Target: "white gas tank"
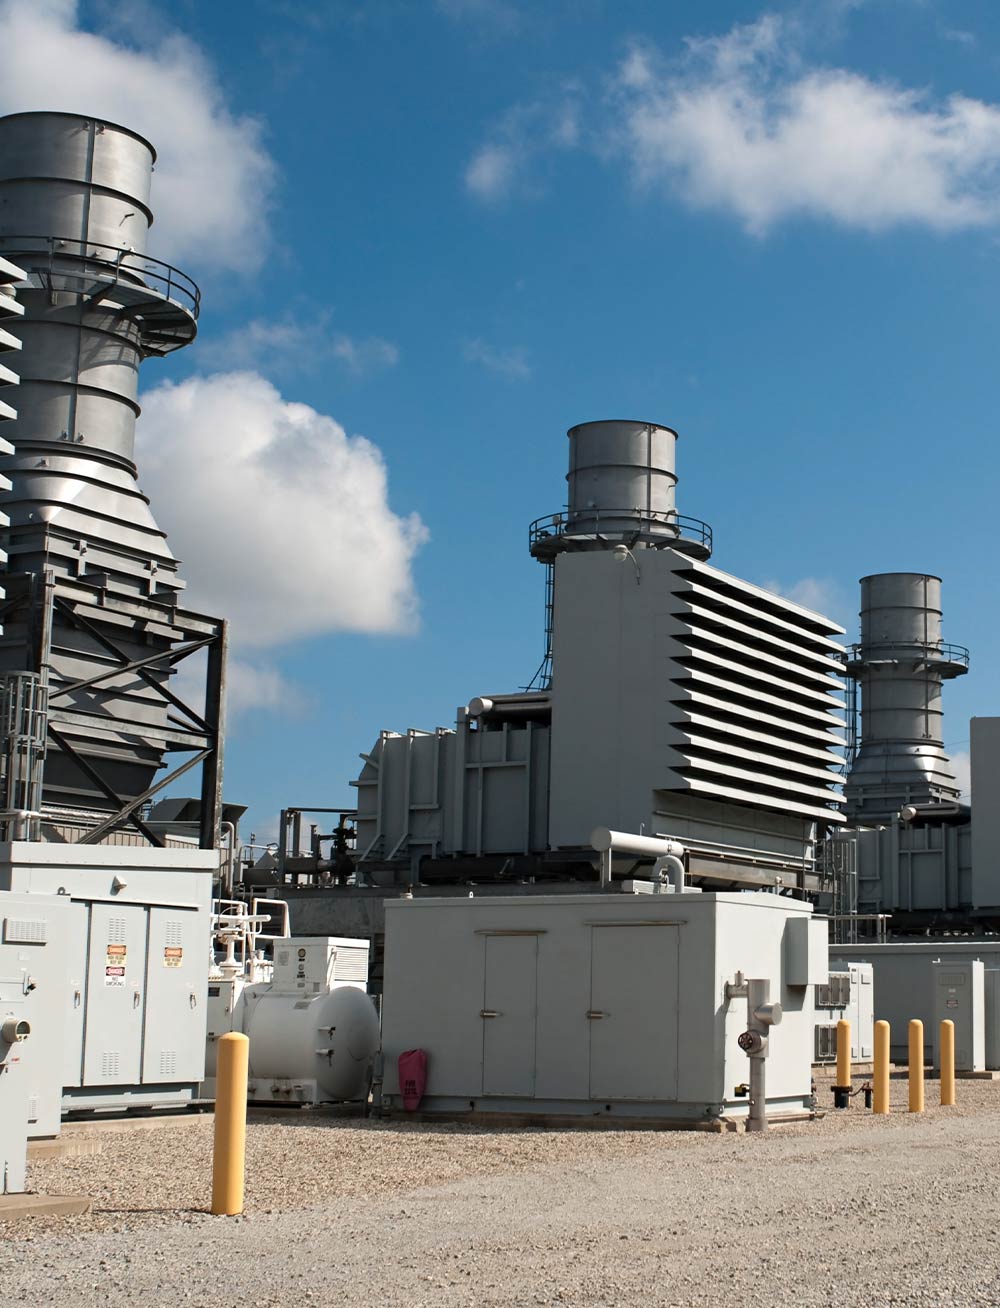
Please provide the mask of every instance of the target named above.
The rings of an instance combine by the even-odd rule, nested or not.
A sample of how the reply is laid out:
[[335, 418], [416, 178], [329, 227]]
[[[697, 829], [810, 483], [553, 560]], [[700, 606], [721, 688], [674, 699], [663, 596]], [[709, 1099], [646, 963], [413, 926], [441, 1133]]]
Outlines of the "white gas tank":
[[360, 1099], [366, 1094], [370, 1070], [380, 1043], [379, 1020], [372, 1000], [358, 987], [344, 984], [312, 996], [283, 993], [271, 985], [248, 986], [243, 993], [243, 1028], [249, 1039], [249, 1073], [252, 1084], [251, 1099], [301, 1099], [294, 1091], [294, 1083], [316, 1083], [315, 1101], [345, 1101]]

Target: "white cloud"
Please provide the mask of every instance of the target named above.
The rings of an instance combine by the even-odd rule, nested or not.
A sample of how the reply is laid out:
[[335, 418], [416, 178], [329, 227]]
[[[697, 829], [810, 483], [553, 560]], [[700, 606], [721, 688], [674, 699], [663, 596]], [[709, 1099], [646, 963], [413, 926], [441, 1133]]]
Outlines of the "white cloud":
[[949, 755], [952, 766], [952, 770], [957, 780], [960, 792], [960, 798], [962, 802], [969, 803], [971, 799], [971, 765], [970, 756], [967, 751], [955, 751]]
[[395, 633], [413, 630], [417, 622], [417, 602], [411, 568], [416, 551], [428, 535], [417, 515], [399, 516], [389, 507], [386, 468], [379, 448], [361, 436], [348, 436], [337, 422], [304, 404], [286, 401], [272, 384], [255, 372], [234, 372], [164, 384], [145, 394], [138, 428], [139, 464], [158, 519], [183, 562], [182, 574], [190, 585], [190, 604], [231, 619], [240, 648], [286, 645], [300, 638], [336, 631]]
[[480, 200], [493, 201], [502, 198], [509, 190], [521, 161], [521, 152], [510, 145], [489, 144], [483, 147], [470, 160], [465, 172], [465, 184], [468, 190]]
[[270, 372], [308, 372], [318, 368], [334, 358], [357, 376], [394, 366], [400, 357], [397, 345], [378, 337], [358, 338], [331, 331], [327, 317], [321, 316], [311, 320], [298, 320], [287, 314], [276, 320], [254, 319], [220, 337], [199, 342], [199, 359], [204, 367], [223, 370], [245, 370], [266, 364]]
[[334, 357], [344, 362], [351, 371], [359, 375], [395, 365], [399, 358], [398, 347], [382, 338], [369, 338], [357, 340], [342, 334], [334, 338], [331, 345], [331, 352]]
[[937, 101], [927, 93], [842, 69], [806, 66], [795, 24], [771, 14], [718, 38], [691, 40], [681, 63], [668, 63], [653, 49], [634, 48], [618, 68], [614, 94], [618, 117], [617, 149], [625, 154], [640, 182], [675, 188], [691, 205], [735, 213], [751, 233], [764, 234], [774, 223], [791, 216], [811, 216], [874, 232], [905, 223], [946, 231], [991, 225], [1000, 220], [1000, 106], [956, 94]]
[[492, 203], [505, 199], [520, 185], [529, 184], [534, 162], [552, 151], [573, 149], [580, 141], [580, 104], [576, 83], [566, 83], [549, 98], [513, 106], [496, 126], [490, 137], [474, 154], [464, 170], [464, 183], [467, 190], [480, 201]]
[[197, 46], [179, 34], [154, 34], [151, 44], [137, 47], [80, 28], [75, 0], [0, 0], [0, 28], [4, 35], [3, 75], [0, 79], [0, 113], [45, 109], [66, 111], [119, 123], [147, 137], [158, 151], [151, 204], [157, 219], [150, 236], [150, 252], [171, 262], [191, 260], [193, 274], [203, 274], [211, 266], [250, 272], [261, 264], [268, 243], [268, 211], [276, 170], [263, 144], [261, 126], [255, 119], [235, 114], [227, 105], [213, 69]]
[[306, 699], [300, 688], [288, 680], [280, 670], [269, 664], [255, 662], [242, 657], [230, 657], [227, 668], [227, 707], [230, 714], [237, 715], [253, 710], [278, 712], [290, 716], [300, 715], [306, 708]]
[[479, 339], [463, 342], [462, 350], [465, 361], [479, 364], [491, 371], [512, 379], [525, 380], [531, 376], [532, 370], [523, 347], [496, 348]]
[[851, 604], [841, 583], [832, 578], [807, 576], [790, 582], [769, 579], [760, 583], [763, 588], [824, 616], [847, 629], [849, 642], [852, 638], [851, 633], [852, 625], [856, 625], [856, 616], [850, 617]]

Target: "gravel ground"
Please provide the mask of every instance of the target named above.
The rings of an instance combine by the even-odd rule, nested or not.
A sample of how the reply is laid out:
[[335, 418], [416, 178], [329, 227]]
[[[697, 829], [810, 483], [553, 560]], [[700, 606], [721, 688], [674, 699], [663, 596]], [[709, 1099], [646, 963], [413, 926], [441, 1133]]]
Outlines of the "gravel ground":
[[[246, 1216], [228, 1219], [208, 1216], [211, 1118], [101, 1134], [102, 1155], [32, 1165], [32, 1189], [92, 1194], [96, 1211], [76, 1219], [38, 1219], [0, 1227], [0, 1271], [5, 1301], [68, 1308], [128, 1305], [379, 1305], [504, 1308], [525, 1305], [732, 1305], [858, 1308], [889, 1303], [956, 1307], [1000, 1304], [1000, 1247], [992, 1236], [996, 1225], [996, 1162], [1000, 1149], [1000, 1083], [959, 1082], [959, 1107], [876, 1119], [859, 1107], [759, 1136], [653, 1132], [497, 1130], [294, 1116], [254, 1121], [249, 1131]], [[893, 1106], [905, 1110], [906, 1084], [893, 1082]], [[927, 1081], [927, 1103], [937, 1102], [937, 1084]]]

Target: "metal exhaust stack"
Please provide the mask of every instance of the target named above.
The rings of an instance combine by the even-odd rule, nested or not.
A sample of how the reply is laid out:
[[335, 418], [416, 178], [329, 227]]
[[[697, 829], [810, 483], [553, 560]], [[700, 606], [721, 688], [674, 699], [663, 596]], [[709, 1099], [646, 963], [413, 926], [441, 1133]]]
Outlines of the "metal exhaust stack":
[[552, 633], [555, 559], [562, 552], [600, 549], [612, 551], [618, 559], [635, 563], [634, 548], [669, 549], [706, 561], [712, 554], [712, 530], [706, 522], [677, 513], [674, 493], [678, 480], [675, 470], [676, 430], [658, 424], [632, 420], [599, 420], [576, 425], [566, 432], [570, 442], [567, 509], [532, 522], [529, 529], [529, 553], [546, 566], [546, 645], [544, 658], [528, 690], [548, 690], [552, 677]]
[[[210, 764], [206, 805], [218, 808], [224, 623], [179, 610], [183, 586], [176, 562], [137, 482], [134, 447], [139, 365], [188, 344], [195, 337], [200, 295], [188, 276], [146, 254], [154, 149], [129, 129], [72, 114], [41, 112], [0, 117], [0, 254], [23, 269], [17, 420], [7, 425], [15, 449], [0, 456], [0, 470], [12, 483], [3, 506], [11, 520], [3, 542], [9, 554], [4, 634], [0, 641], [0, 672], [33, 672], [49, 685], [50, 725], [43, 791], [44, 804], [72, 823], [81, 812], [119, 814], [152, 838], [137, 816], [169, 751], [185, 751]], [[191, 711], [167, 687], [178, 659], [207, 647], [210, 665], [207, 705]], [[202, 813], [217, 831], [218, 813]]]
[[942, 684], [969, 671], [969, 650], [942, 641], [941, 580], [934, 576], [908, 573], [888, 573], [862, 577], [861, 642], [853, 648], [847, 671], [861, 691], [861, 738], [845, 785], [848, 817], [863, 824], [890, 821], [906, 807], [956, 802], [960, 791], [943, 743]]

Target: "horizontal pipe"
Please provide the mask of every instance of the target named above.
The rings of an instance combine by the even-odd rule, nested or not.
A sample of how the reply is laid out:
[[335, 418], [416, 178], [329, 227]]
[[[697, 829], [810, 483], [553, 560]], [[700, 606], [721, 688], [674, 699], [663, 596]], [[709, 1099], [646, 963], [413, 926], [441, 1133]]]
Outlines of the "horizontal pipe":
[[680, 857], [684, 852], [684, 846], [679, 842], [663, 837], [650, 837], [611, 830], [605, 827], [596, 827], [591, 834], [591, 846], [599, 852], [613, 851], [661, 858], [670, 855]]

